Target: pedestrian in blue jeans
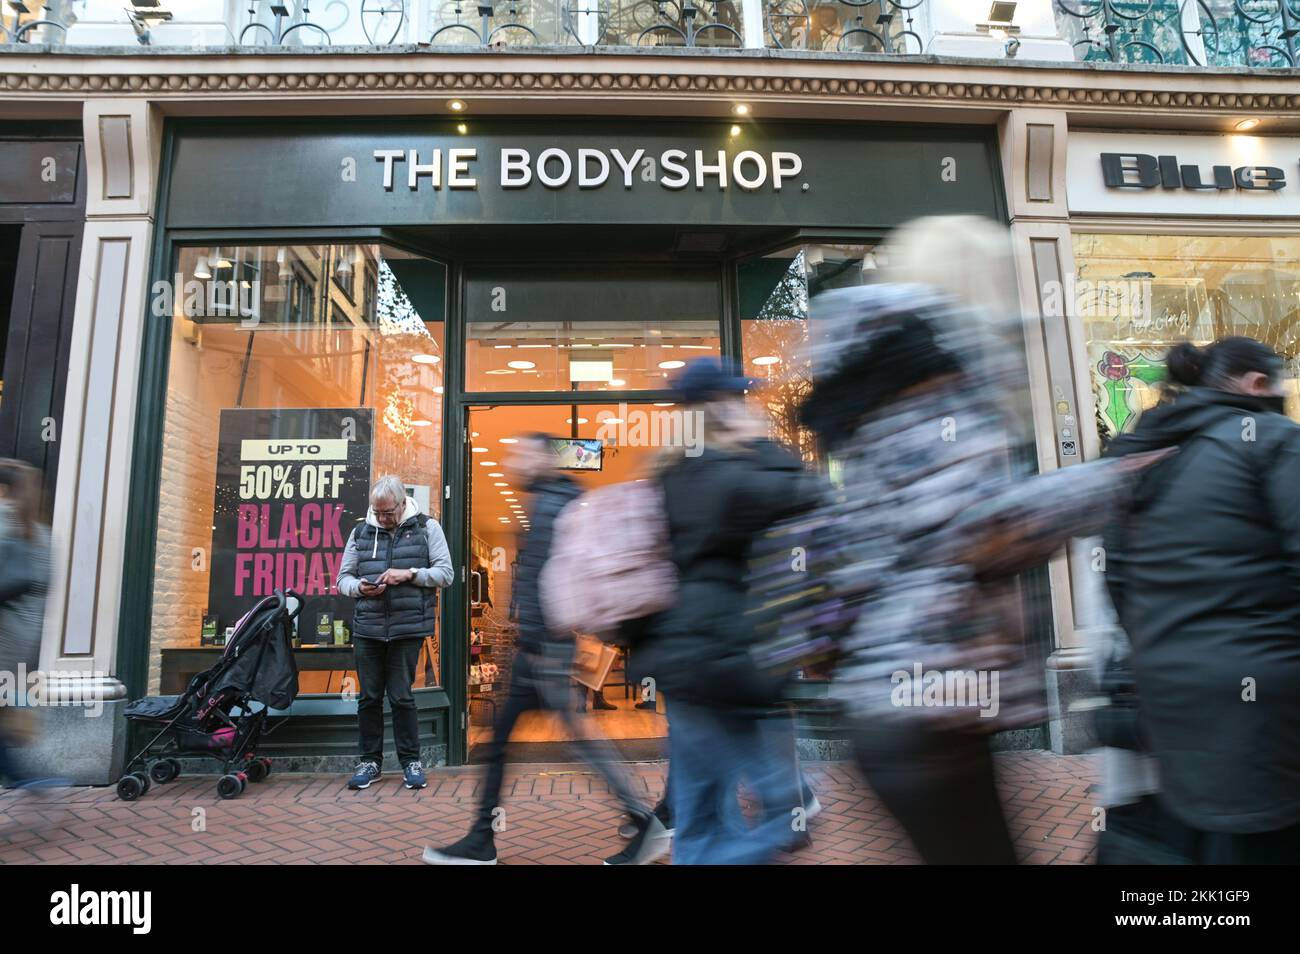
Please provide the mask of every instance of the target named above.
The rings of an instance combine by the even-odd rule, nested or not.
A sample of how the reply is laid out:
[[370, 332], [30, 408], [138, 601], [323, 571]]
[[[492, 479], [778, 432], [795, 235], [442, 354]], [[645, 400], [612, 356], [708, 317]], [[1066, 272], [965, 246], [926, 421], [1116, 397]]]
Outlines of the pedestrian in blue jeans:
[[[764, 723], [780, 699], [780, 682], [759, 672], [748, 654], [755, 635], [746, 617], [748, 557], [754, 538], [774, 523], [814, 505], [817, 483], [794, 456], [766, 438], [767, 424], [750, 406], [745, 394], [755, 383], [712, 359], [701, 359], [686, 367], [675, 383], [686, 413], [696, 415], [703, 441], [692, 447], [664, 448], [657, 473], [665, 494], [671, 556], [679, 575], [678, 602], [656, 623], [644, 646], [637, 646], [645, 668], [672, 702], [670, 733], [675, 864], [761, 864], [792, 843], [799, 785], [791, 745], [789, 761], [773, 757], [772, 735]], [[756, 823], [745, 822], [738, 800], [742, 782], [763, 806]]]

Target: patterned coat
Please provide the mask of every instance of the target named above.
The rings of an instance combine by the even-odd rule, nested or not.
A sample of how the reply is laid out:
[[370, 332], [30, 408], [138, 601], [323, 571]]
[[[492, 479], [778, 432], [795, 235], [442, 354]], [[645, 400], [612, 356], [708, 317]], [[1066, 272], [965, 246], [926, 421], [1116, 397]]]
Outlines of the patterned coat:
[[959, 376], [881, 407], [863, 419], [836, 456], [840, 469], [839, 490], [828, 497], [817, 522], [825, 531], [814, 555], [845, 611], [846, 625], [833, 694], [845, 703], [851, 715], [874, 719], [926, 719], [936, 727], [989, 732], [1043, 721], [1042, 663], [1024, 659], [1024, 619], [1016, 573], [1046, 562], [1070, 537], [1098, 532], [1128, 482], [1106, 461], [1070, 466], [1042, 476], [1016, 475], [1002, 411], [970, 377]]

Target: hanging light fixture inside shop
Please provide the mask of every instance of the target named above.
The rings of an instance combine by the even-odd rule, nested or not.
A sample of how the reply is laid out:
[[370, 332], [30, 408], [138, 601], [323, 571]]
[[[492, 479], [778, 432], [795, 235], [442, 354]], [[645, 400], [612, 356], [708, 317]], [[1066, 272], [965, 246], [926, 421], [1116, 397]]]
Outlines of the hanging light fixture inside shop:
[[230, 260], [223, 255], [219, 246], [214, 251], [211, 261], [211, 267], [219, 269], [232, 268], [233, 266]]
[[201, 255], [198, 259], [193, 272], [194, 278], [205, 281], [211, 279], [212, 275], [209, 266], [209, 261], [207, 256]]

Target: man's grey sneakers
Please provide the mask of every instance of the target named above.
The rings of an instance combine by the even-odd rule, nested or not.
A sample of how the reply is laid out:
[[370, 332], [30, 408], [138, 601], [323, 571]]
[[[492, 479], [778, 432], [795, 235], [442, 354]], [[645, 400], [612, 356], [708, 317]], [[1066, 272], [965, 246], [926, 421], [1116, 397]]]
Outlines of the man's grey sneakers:
[[348, 783], [348, 788], [354, 790], [360, 790], [368, 787], [381, 776], [380, 766], [375, 762], [370, 760], [364, 760], [358, 763], [355, 773]]
[[645, 865], [653, 862], [668, 852], [671, 844], [671, 837], [664, 825], [657, 816], [652, 813], [644, 818], [635, 820], [638, 830], [623, 851], [606, 859], [603, 865]]
[[422, 789], [426, 787], [427, 781], [423, 768], [420, 762], [416, 761], [411, 761], [404, 767], [404, 785], [406, 789]]
[[492, 833], [483, 834], [472, 830], [468, 835], [453, 845], [438, 849], [426, 846], [422, 855], [424, 863], [432, 865], [497, 865], [497, 857]]

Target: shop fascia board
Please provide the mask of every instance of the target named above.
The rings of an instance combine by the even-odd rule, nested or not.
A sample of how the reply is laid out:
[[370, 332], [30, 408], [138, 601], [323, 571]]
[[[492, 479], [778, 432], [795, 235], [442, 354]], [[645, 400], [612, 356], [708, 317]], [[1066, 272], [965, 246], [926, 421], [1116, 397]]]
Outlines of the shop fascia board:
[[1151, 69], [1112, 64], [1051, 64], [997, 60], [803, 53], [771, 50], [638, 52], [616, 49], [581, 51], [509, 50], [491, 53], [323, 52], [131, 51], [114, 50], [0, 51], [0, 89], [5, 90], [4, 114], [44, 105], [43, 115], [55, 115], [60, 104], [107, 96], [149, 98], [168, 114], [337, 115], [340, 107], [372, 113], [427, 113], [431, 100], [456, 97], [471, 102], [471, 115], [529, 112], [543, 114], [710, 116], [731, 119], [730, 106], [740, 100], [754, 105], [756, 119], [799, 118], [838, 119], [911, 118], [923, 107], [926, 121], [949, 121], [943, 114], [981, 123], [1014, 107], [1064, 109], [1073, 120], [1101, 126], [1164, 124], [1227, 132], [1244, 114], [1267, 120], [1269, 132], [1300, 130], [1300, 70], [1208, 70], [1186, 67]]

